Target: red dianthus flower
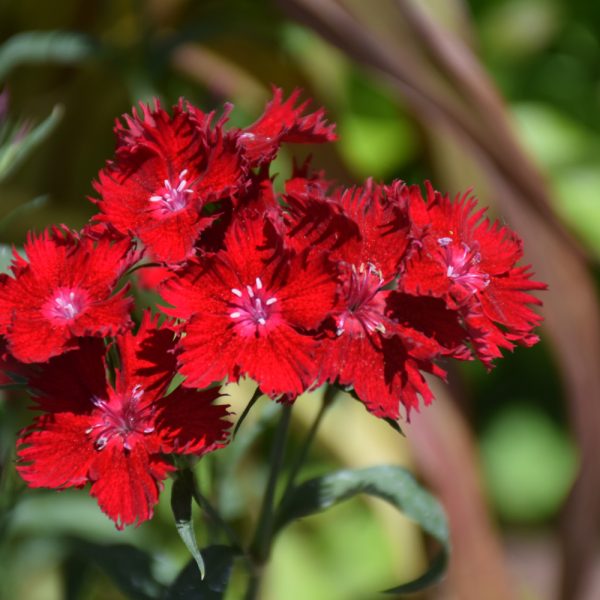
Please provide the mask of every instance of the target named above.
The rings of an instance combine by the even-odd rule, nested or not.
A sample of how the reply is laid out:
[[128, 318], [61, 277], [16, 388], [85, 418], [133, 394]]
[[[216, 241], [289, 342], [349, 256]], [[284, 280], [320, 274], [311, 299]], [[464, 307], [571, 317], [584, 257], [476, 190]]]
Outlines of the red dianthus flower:
[[116, 156], [99, 175], [99, 181], [94, 185], [101, 198], [97, 202], [102, 214], [97, 219], [111, 223], [120, 233], [138, 236], [148, 249], [151, 258], [169, 263], [182, 261], [193, 253], [194, 244], [200, 232], [211, 223], [212, 217], [203, 214], [202, 210], [206, 204], [234, 194], [244, 182], [246, 167], [242, 151], [238, 146], [236, 136], [223, 131], [224, 117], [214, 125], [210, 125], [215, 113], [207, 114], [181, 101], [174, 107], [172, 117], [155, 101], [154, 108], [141, 104], [141, 116], [134, 111], [133, 116], [125, 115], [126, 126], [118, 122], [115, 129], [117, 140]]
[[206, 255], [194, 261], [164, 285], [161, 294], [174, 308], [164, 309], [169, 315], [188, 320], [184, 328], [186, 334], [181, 341], [181, 373], [187, 377], [186, 385], [203, 387], [226, 376], [236, 382], [240, 376], [247, 375], [256, 380], [264, 393], [273, 396], [285, 394], [296, 397], [315, 381], [318, 370], [314, 357], [317, 343], [312, 333], [319, 326], [333, 308], [336, 284], [331, 268], [322, 253], [294, 253], [283, 249], [283, 242], [270, 220], [251, 210], [237, 215], [225, 236], [224, 249], [213, 255]]
[[66, 488], [91, 484], [90, 494], [97, 498], [100, 508], [120, 527], [150, 519], [164, 479], [175, 468], [165, 455], [172, 453], [201, 455], [223, 445], [227, 436], [226, 406], [212, 404], [219, 394], [215, 389], [201, 392], [180, 387], [165, 397], [166, 391], [176, 371], [173, 331], [164, 325], [161, 329], [146, 313], [136, 336], [129, 332], [117, 338], [116, 345], [121, 359], [114, 387], [106, 381], [105, 346], [100, 340], [85, 339], [79, 349], [53, 359], [30, 375], [30, 386], [36, 391], [38, 408], [43, 412], [18, 440], [18, 471], [31, 487]]
[[448, 355], [463, 357], [466, 352], [463, 342], [464, 332], [459, 325], [457, 312], [448, 309], [442, 301], [413, 302], [411, 298], [395, 290], [410, 240], [411, 226], [406, 202], [402, 201], [400, 185], [385, 187], [368, 182], [364, 188], [336, 191], [328, 196], [324, 185], [307, 180], [304, 192], [298, 179], [286, 198], [290, 210], [287, 219], [292, 246], [319, 243], [329, 248], [329, 259], [337, 265], [340, 281], [337, 304], [331, 313], [331, 335], [322, 340], [320, 349], [321, 379], [352, 387], [370, 411], [379, 416], [398, 419], [400, 405], [404, 405], [407, 415], [413, 407], [418, 407], [419, 395], [428, 403], [432, 395], [420, 371], [428, 371], [440, 376], [445, 374], [432, 360]]
[[415, 228], [422, 230], [423, 234], [413, 247], [400, 282], [401, 289], [407, 293], [419, 296], [431, 296], [443, 299], [449, 308], [460, 312], [478, 357], [489, 367], [494, 358], [501, 356], [500, 348], [512, 349], [516, 343], [531, 347], [539, 338], [531, 331], [543, 320], [530, 306], [542, 304], [530, 291], [546, 289], [546, 284], [531, 280], [530, 267], [515, 265], [523, 257], [522, 242], [516, 234], [507, 227], [483, 218], [485, 209], [477, 209], [476, 200], [468, 194], [454, 201], [428, 187], [426, 201], [422, 198], [419, 187], [410, 188], [411, 202], [411, 218]]
[[6, 277], [0, 283], [0, 332], [6, 336], [8, 349], [15, 358], [23, 362], [43, 362], [70, 349], [76, 348], [80, 337], [113, 335], [131, 325], [129, 314], [132, 301], [126, 296], [127, 286], [114, 294], [118, 279], [139, 258], [129, 239], [112, 240], [102, 237], [96, 240], [67, 231], [55, 229], [38, 237], [30, 235], [24, 247], [27, 260], [15, 253], [12, 269], [13, 277]]

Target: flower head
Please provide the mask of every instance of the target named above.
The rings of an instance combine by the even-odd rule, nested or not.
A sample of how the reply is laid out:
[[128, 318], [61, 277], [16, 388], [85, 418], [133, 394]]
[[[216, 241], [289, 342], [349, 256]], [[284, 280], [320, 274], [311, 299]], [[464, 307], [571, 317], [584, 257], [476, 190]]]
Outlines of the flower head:
[[489, 367], [494, 358], [501, 356], [500, 348], [512, 349], [515, 343], [530, 346], [539, 339], [532, 332], [542, 319], [530, 306], [542, 304], [530, 291], [546, 289], [546, 285], [532, 280], [529, 267], [516, 265], [523, 255], [521, 239], [506, 226], [483, 218], [485, 210], [477, 209], [476, 199], [467, 194], [453, 201], [429, 187], [426, 201], [417, 188], [412, 188], [411, 218], [422, 234], [413, 246], [400, 282], [401, 289], [409, 294], [442, 298], [449, 308], [460, 313], [477, 356]]
[[105, 348], [101, 340], [85, 339], [79, 349], [53, 359], [30, 374], [30, 384], [37, 394], [37, 404], [42, 413], [22, 434], [18, 442], [18, 471], [31, 487], [46, 487], [60, 489], [91, 484], [90, 493], [96, 497], [101, 508], [120, 527], [151, 518], [164, 479], [174, 468], [166, 455], [172, 453], [201, 455], [223, 445], [227, 436], [226, 406], [213, 404], [219, 393], [214, 390], [201, 392], [180, 387], [166, 397], [167, 389], [176, 371], [176, 360], [173, 353], [175, 341], [173, 331], [168, 327], [160, 327], [146, 313], [136, 335], [130, 332], [116, 338], [120, 363], [114, 386], [107, 382]]
[[213, 219], [202, 211], [206, 204], [234, 194], [242, 187], [246, 171], [245, 160], [234, 135], [225, 133], [223, 129], [225, 117], [213, 126], [212, 121], [214, 114], [207, 115], [182, 101], [174, 107], [172, 117], [156, 101], [153, 107], [141, 104], [141, 115], [137, 112], [124, 117], [125, 124], [117, 123], [117, 150], [114, 158], [99, 175], [99, 179], [95, 186], [100, 198], [97, 203], [102, 213], [97, 219], [110, 223], [121, 233], [136, 236], [146, 245], [151, 258], [169, 263], [179, 262], [192, 255], [195, 241]]
[[318, 360], [321, 366], [320, 380], [336, 381], [343, 386], [351, 386], [370, 411], [379, 416], [397, 419], [403, 405], [407, 414], [419, 404], [419, 395], [428, 403], [432, 397], [421, 371], [427, 371], [443, 377], [444, 373], [433, 361], [445, 355], [464, 356], [463, 331], [459, 325], [457, 312], [447, 309], [443, 302], [426, 302], [412, 306], [409, 298], [395, 291], [411, 239], [411, 225], [408, 206], [401, 198], [402, 186], [381, 186], [369, 181], [363, 188], [335, 190], [329, 194], [323, 185], [313, 186], [307, 179], [307, 192], [297, 181], [287, 197], [290, 208], [287, 223], [292, 246], [320, 243], [328, 248], [329, 260], [335, 264], [338, 272], [337, 302], [328, 319], [330, 335], [322, 337]]
[[173, 307], [164, 310], [172, 316], [187, 320], [180, 353], [181, 371], [187, 378], [185, 385], [205, 386], [226, 376], [233, 382], [244, 374], [254, 378], [264, 392], [272, 396], [286, 394], [295, 397], [315, 381], [318, 368], [314, 358], [317, 342], [312, 332], [318, 328], [333, 306], [336, 283], [327, 260], [322, 254], [294, 253], [284, 249], [282, 240], [272, 223], [261, 215], [247, 211], [238, 215], [226, 233], [223, 250], [195, 261], [166, 283], [162, 290], [163, 297]]
[[127, 296], [127, 286], [114, 294], [117, 283], [127, 268], [137, 260], [138, 256], [130, 240], [122, 238], [116, 241], [103, 237], [95, 240], [85, 235], [80, 236], [67, 230], [54, 229], [39, 236], [30, 235], [24, 247], [26, 259], [15, 253], [11, 277], [5, 277], [0, 283], [0, 332], [6, 336], [9, 350], [15, 358], [23, 362], [42, 362], [71, 349], [76, 348], [81, 337], [113, 335], [131, 326], [129, 314], [131, 301]]

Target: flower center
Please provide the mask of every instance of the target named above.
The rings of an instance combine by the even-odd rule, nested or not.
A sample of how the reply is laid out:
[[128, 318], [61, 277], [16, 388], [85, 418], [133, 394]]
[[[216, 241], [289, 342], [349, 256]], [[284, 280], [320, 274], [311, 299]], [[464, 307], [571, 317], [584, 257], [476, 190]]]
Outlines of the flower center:
[[346, 270], [342, 290], [347, 302], [347, 309], [336, 318], [337, 329], [335, 333], [339, 336], [346, 332], [357, 337], [362, 337], [365, 333], [368, 335], [375, 331], [385, 333], [385, 326], [383, 325], [385, 304], [384, 296], [380, 293], [384, 281], [381, 274], [372, 263], [363, 264], [357, 269], [355, 265]]
[[72, 321], [84, 310], [86, 302], [86, 296], [82, 291], [69, 288], [59, 288], [51, 298], [46, 303], [43, 308], [43, 312], [47, 318], [64, 322], [68, 322]]
[[489, 274], [482, 272], [479, 267], [481, 256], [477, 247], [472, 248], [466, 243], [457, 244], [449, 237], [438, 238], [438, 243], [442, 250], [442, 255], [447, 268], [447, 276], [457, 284], [463, 287], [469, 294], [473, 294], [484, 289], [489, 285], [490, 279]]
[[129, 396], [114, 395], [108, 401], [93, 397], [92, 402], [96, 408], [94, 412], [95, 420], [94, 424], [86, 430], [86, 434], [95, 438], [94, 445], [97, 450], [102, 450], [113, 438], [120, 438], [123, 446], [126, 450], [131, 450], [137, 437], [154, 432], [154, 428], [151, 422], [152, 411], [150, 406], [140, 407], [139, 403], [144, 393], [140, 385], [136, 385]]
[[264, 287], [261, 279], [257, 276], [254, 286], [248, 285], [241, 289], [234, 288], [230, 290], [234, 298], [230, 303], [231, 309], [229, 313], [230, 318], [234, 320], [244, 333], [254, 333], [258, 327], [265, 327], [276, 310], [273, 305], [277, 303], [277, 298], [268, 294]]
[[192, 189], [187, 187], [188, 182], [185, 178], [189, 170], [185, 169], [179, 173], [175, 186], [168, 180], [164, 180], [164, 185], [159, 194], [150, 196], [149, 202], [153, 203], [163, 214], [176, 212], [184, 209], [187, 205], [188, 195], [194, 193]]

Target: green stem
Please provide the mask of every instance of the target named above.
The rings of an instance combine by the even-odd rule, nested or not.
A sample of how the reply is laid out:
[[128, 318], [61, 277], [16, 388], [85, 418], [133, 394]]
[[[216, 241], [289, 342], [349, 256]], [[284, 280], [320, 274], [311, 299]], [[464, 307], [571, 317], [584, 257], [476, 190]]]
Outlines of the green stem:
[[268, 558], [271, 548], [274, 520], [274, 502], [277, 482], [283, 463], [287, 436], [292, 409], [292, 405], [283, 405], [281, 417], [276, 430], [271, 453], [270, 462], [271, 466], [260, 513], [254, 537], [249, 550], [250, 555], [256, 568], [251, 576], [246, 595], [246, 600], [251, 600], [257, 597], [258, 590], [260, 583], [260, 571]]
[[198, 505], [206, 514], [210, 520], [212, 522], [220, 528], [228, 540], [231, 546], [237, 550], [242, 551], [243, 547], [236, 533], [223, 519], [217, 510], [205, 496], [200, 491], [197, 479], [193, 471], [192, 471], [192, 495], [195, 501]]
[[321, 406], [305, 438], [300, 450], [292, 464], [284, 490], [284, 492], [279, 507], [283, 507], [289, 499], [293, 491], [297, 476], [305, 462], [306, 458], [318, 431], [320, 425], [338, 390], [332, 386], [328, 386], [323, 396]]

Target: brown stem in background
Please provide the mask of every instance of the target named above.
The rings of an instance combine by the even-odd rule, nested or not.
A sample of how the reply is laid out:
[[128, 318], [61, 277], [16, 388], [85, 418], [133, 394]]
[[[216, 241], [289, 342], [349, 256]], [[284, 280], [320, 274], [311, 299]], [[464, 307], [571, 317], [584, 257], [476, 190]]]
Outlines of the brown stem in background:
[[[564, 510], [562, 532], [563, 564], [561, 599], [572, 600], [582, 596], [591, 565], [600, 519], [600, 469], [594, 468], [596, 457], [600, 455], [600, 320], [597, 293], [582, 250], [566, 233], [550, 209], [550, 195], [543, 177], [521, 147], [512, 130], [503, 104], [496, 89], [472, 51], [451, 33], [442, 27], [412, 1], [396, 0], [396, 6], [412, 30], [414, 47], [403, 50], [388, 43], [365, 23], [360, 23], [340, 0], [278, 0], [285, 10], [310, 26], [353, 58], [385, 75], [427, 130], [434, 131], [438, 128], [451, 132], [456, 144], [468, 149], [472, 157], [486, 172], [497, 202], [524, 239], [529, 258], [534, 264], [539, 278], [549, 283], [550, 292], [544, 296], [546, 323], [565, 384], [572, 426], [578, 441], [582, 458], [579, 476]], [[433, 72], [452, 84], [453, 95], [440, 92], [428, 77]], [[467, 454], [449, 444], [446, 449], [448, 461], [469, 460]], [[505, 581], [500, 557], [492, 552], [487, 558], [498, 563], [489, 570]], [[413, 57], [424, 53], [431, 61], [426, 74]], [[431, 469], [430, 478], [442, 485], [446, 476], [444, 469]], [[488, 598], [490, 586], [500, 590], [509, 588], [489, 581], [487, 587], [479, 590], [480, 596]], [[460, 596], [474, 591], [471, 580], [465, 580], [458, 592]], [[466, 517], [462, 512], [450, 513], [451, 520]], [[486, 527], [483, 517], [479, 526]]]
[[505, 600], [517, 598], [513, 583], [507, 573], [498, 534], [490, 521], [482, 488], [475, 441], [464, 419], [449, 396], [448, 389], [436, 382], [431, 382], [437, 398], [435, 407], [424, 409], [413, 417], [407, 431], [419, 470], [432, 485], [443, 505], [448, 516], [452, 543], [452, 550], [449, 574], [452, 596], [465, 600]]
[[[463, 106], [449, 95], [445, 95], [424, 75], [421, 66], [413, 63], [409, 52], [400, 52], [399, 48], [387, 44], [381, 37], [357, 20], [342, 3], [331, 0], [278, 0], [285, 10], [317, 31], [356, 60], [386, 74], [415, 113], [427, 121], [431, 119], [447, 121], [471, 140], [478, 150], [488, 155], [498, 170], [508, 179], [513, 180], [517, 188], [553, 226], [558, 234], [583, 253], [554, 215], [548, 204], [548, 196], [544, 181], [515, 138], [511, 131], [499, 97], [493, 88], [482, 94], [482, 88], [493, 86], [480, 78], [474, 87], [472, 76], [465, 76], [468, 64], [462, 65], [466, 52], [455, 49], [456, 40], [447, 35], [434, 53], [441, 54], [449, 41], [453, 46], [452, 59], [444, 59], [455, 68], [460, 63], [461, 77], [457, 83], [456, 73], [451, 70], [443, 73], [457, 91], [461, 90], [460, 81], [468, 84], [476, 94], [468, 106]], [[413, 9], [410, 14], [415, 21], [426, 13], [418, 13]], [[407, 4], [407, 0], [397, 0], [401, 4]], [[496, 109], [490, 112], [489, 108], [496, 105]], [[498, 102], [491, 100], [495, 94]], [[485, 98], [485, 104], [480, 103], [481, 98]], [[472, 54], [472, 62], [478, 64]]]

